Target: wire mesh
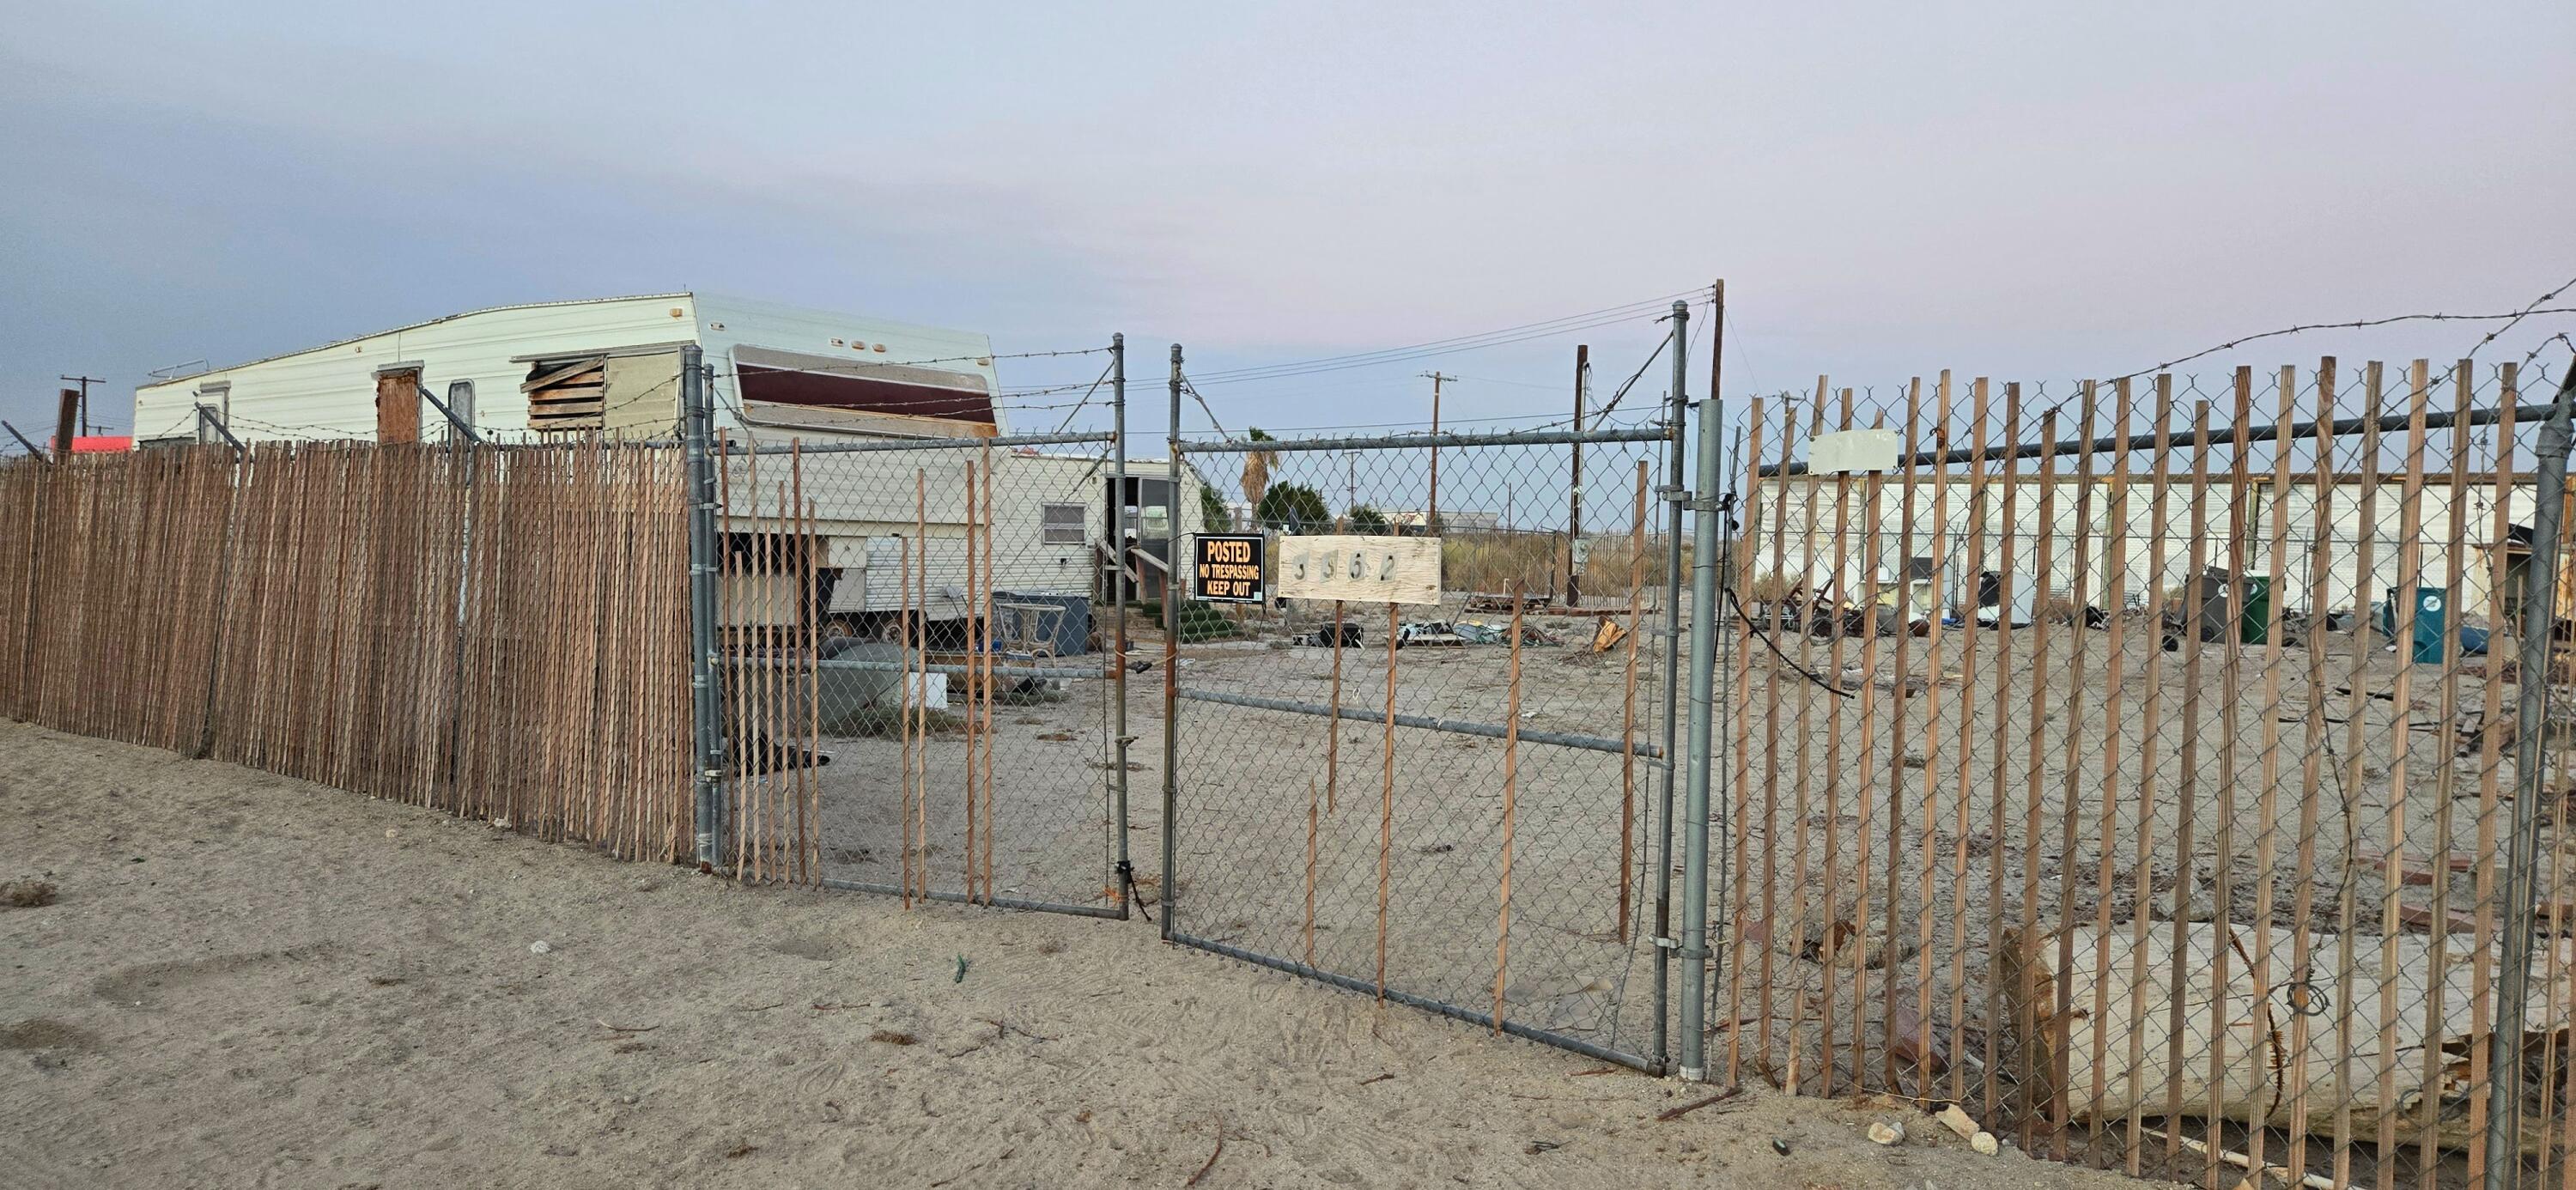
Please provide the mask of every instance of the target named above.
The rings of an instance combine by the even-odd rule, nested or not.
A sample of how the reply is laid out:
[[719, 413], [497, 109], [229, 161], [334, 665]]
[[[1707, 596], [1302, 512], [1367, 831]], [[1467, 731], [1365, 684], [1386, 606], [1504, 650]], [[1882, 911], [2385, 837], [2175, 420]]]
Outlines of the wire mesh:
[[[1813, 1093], [1867, 1089], [1964, 1104], [1993, 1130], [2038, 1153], [2219, 1186], [2267, 1169], [2376, 1185], [2456, 1183], [2480, 1177], [2496, 972], [2502, 952], [2500, 805], [2512, 798], [2511, 644], [2532, 515], [2531, 416], [2513, 368], [2333, 368], [2077, 386], [2040, 400], [2012, 385], [1940, 380], [1865, 399], [1832, 387], [1766, 402], [1749, 416], [1739, 538], [1731, 935], [1741, 943], [1717, 1024], [1735, 1071]], [[2551, 795], [2530, 1008], [2527, 1172], [2563, 1164], [2569, 974], [2559, 796]], [[1875, 425], [1903, 436], [1896, 469], [1856, 474], [1784, 474], [1819, 436]], [[2565, 767], [2567, 734], [2553, 721], [2549, 764]]]
[[1655, 970], [1663, 869], [1664, 742], [1670, 730], [1667, 441], [1658, 430], [1567, 441], [1438, 446], [1408, 437], [1192, 444], [1186, 453], [1210, 530], [1262, 534], [1274, 574], [1286, 543], [1320, 535], [1438, 538], [1436, 604], [1270, 597], [1258, 605], [1187, 604], [1179, 613], [1182, 642], [1165, 674], [1175, 687], [1172, 938], [1643, 1067], [1658, 1064], [1663, 1005]]
[[723, 589], [720, 625], [731, 735], [741, 743], [730, 778], [735, 855], [747, 873], [899, 894], [1124, 917], [1129, 893], [1116, 868], [1126, 849], [1120, 794], [1140, 760], [1121, 770], [1111, 727], [1121, 690], [1111, 536], [1119, 484], [1105, 435], [998, 449], [974, 440], [930, 440], [883, 450], [731, 449], [722, 470]]

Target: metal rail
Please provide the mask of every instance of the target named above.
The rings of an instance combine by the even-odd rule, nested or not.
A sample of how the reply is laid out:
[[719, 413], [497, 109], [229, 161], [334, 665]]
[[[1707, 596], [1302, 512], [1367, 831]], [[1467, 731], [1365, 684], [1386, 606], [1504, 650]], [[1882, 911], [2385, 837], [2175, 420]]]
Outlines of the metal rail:
[[[1177, 696], [1184, 700], [1339, 719], [1355, 723], [1387, 723], [1388, 717], [1384, 712], [1344, 707], [1336, 711], [1331, 705], [1256, 696], [1183, 689]], [[1615, 754], [1630, 751], [1643, 758], [1661, 759], [1662, 749], [1643, 742], [1627, 747], [1617, 740], [1585, 735], [1522, 728], [1517, 734], [1519, 741]], [[1397, 726], [1492, 739], [1506, 739], [1506, 725], [1400, 713], [1392, 717]]]
[[[1172, 930], [1166, 934], [1170, 941], [1347, 990], [1424, 1010], [1487, 1029], [1495, 1028], [1492, 1015], [1388, 987], [1381, 991], [1374, 983], [1314, 968], [1304, 964]], [[1510, 1035], [1567, 1049], [1585, 1056], [1654, 1074], [1664, 1073], [1654, 1059], [1556, 1033], [1552, 1033], [1506, 1019], [1499, 1030]]]
[[[2158, 443], [2155, 432], [2031, 443], [2009, 448], [1991, 447], [1980, 456], [1975, 446], [1917, 453], [1909, 459], [1901, 455], [1891, 469], [1908, 465], [1939, 466], [1973, 462], [1981, 457], [1988, 462], [2061, 456], [2153, 451]], [[2357, 435], [2367, 428], [2405, 433], [2412, 423], [2407, 411], [2383, 415], [2375, 423], [2363, 416], [2335, 419], [2328, 425], [2334, 436]], [[1756, 475], [1763, 478], [1808, 474], [1807, 463], [1794, 462], [1757, 467]], [[2553, 410], [2553, 404], [2522, 404], [2515, 407], [2515, 422], [2543, 422]], [[2283, 427], [2275, 423], [2247, 429], [2246, 442], [2275, 442], [2283, 440]], [[2427, 411], [2422, 418], [2426, 430], [2447, 429], [2461, 421], [2453, 411]], [[2502, 407], [2471, 410], [2465, 424], [2472, 427], [2494, 424], [2501, 420]], [[2314, 436], [2320, 421], [2291, 422], [2286, 431], [2292, 440]], [[2213, 442], [2226, 427], [2213, 425]]]
[[1396, 436], [1245, 440], [1175, 440], [1176, 450], [1183, 454], [1261, 452], [1408, 450], [1427, 448], [1639, 442], [1661, 442], [1673, 439], [1673, 431], [1667, 427], [1575, 432], [1567, 430], [1502, 431], [1475, 433], [1446, 433]]

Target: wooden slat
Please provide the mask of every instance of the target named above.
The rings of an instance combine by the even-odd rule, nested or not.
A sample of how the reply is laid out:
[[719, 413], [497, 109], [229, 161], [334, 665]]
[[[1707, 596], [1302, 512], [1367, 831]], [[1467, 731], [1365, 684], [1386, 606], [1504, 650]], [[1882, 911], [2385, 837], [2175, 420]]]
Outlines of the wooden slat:
[[[1814, 794], [1812, 763], [1815, 684], [1802, 680], [1797, 682], [1794, 838], [1787, 918], [1792, 932], [1788, 952], [1792, 957], [1807, 954], [1808, 901], [1813, 892], [1810, 877], [1811, 802]], [[1816, 498], [1820, 489], [1811, 484], [1803, 486], [1800, 513], [1800, 584], [1797, 668], [1806, 673], [1814, 672], [1814, 636], [1816, 553]], [[1786, 989], [1790, 1016], [1782, 1088], [1797, 1095], [1802, 1074], [1804, 1013], [1809, 997], [1801, 979], [1800, 985]], [[1808, 413], [1808, 436], [1811, 443], [1822, 433], [1829, 379], [1819, 376], [1814, 406]], [[1765, 937], [1766, 950], [1777, 949], [1777, 937]], [[1793, 409], [1788, 416], [1793, 422], [1798, 414]], [[1779, 929], [1776, 916], [1770, 929]]]
[[[1965, 962], [1969, 947], [1968, 856], [1972, 827], [1971, 767], [1977, 736], [1979, 670], [1977, 648], [1981, 635], [1976, 619], [1976, 601], [1987, 559], [1989, 380], [1979, 376], [1971, 382], [1970, 458], [1966, 518], [1964, 600], [1953, 589], [1952, 604], [1964, 608], [1961, 636], [1959, 722], [1953, 783], [1955, 814], [1952, 829], [1956, 850], [1952, 858], [1950, 913], [1951, 919], [1949, 981], [1951, 989], [1949, 1008], [1951, 1077], [1946, 1095], [1954, 1102], [1968, 1103], [1968, 1035], [1973, 1026], [1968, 1002], [1970, 973]], [[1989, 850], [1988, 866], [2000, 867], [2000, 857]]]
[[[1864, 480], [1863, 623], [1859, 723], [1858, 787], [1855, 799], [1857, 826], [1853, 875], [1856, 886], [1851, 933], [1855, 944], [1865, 949], [1854, 963], [1851, 988], [1851, 1071], [1857, 1088], [1882, 1087], [1872, 1076], [1867, 1051], [1869, 1032], [1867, 1026], [1869, 954], [1886, 955], [1886, 940], [1872, 941], [1869, 928], [1871, 900], [1870, 867], [1876, 788], [1875, 752], [1878, 711], [1875, 697], [1879, 640], [1877, 617], [1881, 567], [1884, 558], [1883, 473], [1870, 471]], [[1883, 428], [1884, 413], [1873, 416], [1873, 428]]]
[[[1828, 709], [1822, 881], [1822, 937], [1818, 941], [1823, 966], [1818, 993], [1819, 1054], [1818, 1093], [1833, 1095], [1837, 1068], [1835, 1034], [1838, 1015], [1834, 1005], [1842, 952], [1846, 943], [1864, 943], [1855, 931], [1842, 931], [1837, 901], [1841, 884], [1840, 856], [1841, 790], [1844, 779], [1844, 716], [1849, 697], [1835, 697]], [[1848, 653], [1843, 621], [1849, 600], [1850, 528], [1852, 477], [1848, 472], [1834, 475], [1835, 509], [1833, 535], [1834, 568], [1832, 578], [1834, 625], [1830, 639], [1829, 676], [1841, 685]], [[1849, 430], [1853, 423], [1852, 389], [1844, 388], [1838, 392], [1837, 430]], [[1863, 1083], [1861, 1068], [1854, 1066], [1854, 1083]]]
[[[1726, 894], [1731, 911], [1727, 928], [1728, 938], [1748, 938], [1752, 925], [1747, 885], [1753, 752], [1751, 744], [1753, 724], [1751, 666], [1754, 626], [1750, 609], [1755, 605], [1738, 591], [1741, 610], [1737, 616], [1736, 669], [1735, 760], [1729, 788], [1734, 792], [1728, 820], [1737, 824], [1731, 861], [1732, 884]], [[1768, 422], [1764, 398], [1752, 398], [1744, 425], [1748, 499], [1746, 506], [1757, 518], [1761, 512], [1759, 479]], [[1757, 525], [1739, 537], [1736, 573], [1744, 590], [1751, 590], [1764, 527]], [[1732, 964], [1725, 987], [1725, 1020], [1740, 1022], [1746, 1017], [1744, 961]], [[1726, 1068], [1732, 1082], [1741, 1070], [1742, 1029], [1738, 1026], [1728, 1029]]]
[[[2325, 734], [2326, 664], [2329, 641], [2325, 620], [2329, 605], [2331, 509], [2335, 472], [2333, 422], [2336, 409], [2336, 360], [2324, 356], [2317, 371], [2314, 421], [2316, 429], [2309, 580], [2310, 623], [2307, 635], [2308, 658], [2297, 857], [2294, 863], [2292, 927], [2292, 986], [2287, 996], [2290, 1013], [2289, 1053], [2305, 1055], [2310, 1049], [2312, 1019], [2326, 1008], [2317, 986], [2312, 947], [2317, 872], [2316, 845], [2321, 818], [2321, 776], [2326, 757]], [[2286, 1166], [2295, 1171], [2307, 1170], [2309, 1063], [2291, 1063], [2287, 1113], [2291, 1131]]]
[[[2413, 636], [2417, 618], [2415, 592], [2421, 582], [2421, 534], [2427, 418], [2431, 393], [2427, 362], [2418, 358], [2410, 367], [2407, 441], [2399, 513], [2397, 581], [2391, 616], [2396, 630], [2397, 664], [2392, 689], [2387, 778], [2388, 861], [2381, 901], [2383, 938], [2397, 937], [2400, 899], [2406, 881], [2407, 771], [2412, 749]], [[2380, 999], [2377, 1044], [2377, 1184], [2381, 1190], [2393, 1190], [2398, 1143], [2397, 1081], [2398, 956], [2396, 947], [2382, 945], [2378, 992]], [[2443, 975], [2438, 968], [2417, 975], [2437, 983]], [[2438, 934], [2445, 926], [2437, 915], [2429, 927]]]
[[[2482, 1136], [2492, 1108], [2493, 1085], [2482, 1076], [2490, 1067], [2494, 970], [2489, 942], [2496, 937], [2499, 840], [2501, 733], [2489, 728], [2480, 732], [2478, 809], [2473, 880], [2473, 922], [2470, 1064], [2480, 1076], [2475, 1079], [2468, 1106], [2469, 1133]], [[2514, 413], [2518, 398], [2518, 366], [2509, 362], [2501, 369], [2497, 422], [2493, 432], [2495, 489], [2491, 541], [2506, 542], [2512, 521], [2514, 450]], [[2492, 632], [2503, 632], [2509, 568], [2506, 551], [2494, 547], [2488, 551], [2489, 587], [2486, 615]], [[2482, 692], [2482, 719], [2487, 724], [2497, 723], [2504, 699], [2502, 666], [2492, 639]], [[2472, 1145], [2467, 1156], [2467, 1175], [2473, 1183], [2485, 1175], [2483, 1146]]]
[[[2372, 703], [2364, 676], [2372, 646], [2369, 590], [2375, 532], [2362, 532], [2354, 545], [2354, 624], [2348, 646], [2351, 652], [2346, 681], [2351, 692], [2346, 714], [2344, 746], [2339, 758], [2338, 813], [2345, 844], [2337, 849], [2339, 866], [2336, 905], [2337, 944], [2334, 1001], [2340, 1008], [2335, 1014], [2335, 1053], [2352, 1053], [2355, 1016], [2349, 1009], [2357, 962], [2355, 936], [2359, 866], [2352, 842], [2358, 838], [2357, 808], [2363, 789], [2365, 728]], [[2383, 368], [2376, 360], [2365, 365], [2364, 424], [2359, 453], [2360, 492], [2357, 524], [2367, 527], [2376, 525], [2380, 433], [2376, 425], [2383, 406]], [[2351, 1183], [2354, 1093], [2352, 1063], [2335, 1064], [2334, 1181]]]
[[[604, 383], [605, 357], [596, 357], [564, 365], [526, 381], [519, 388], [524, 393], [532, 393], [569, 384]], [[586, 373], [601, 373], [601, 379], [597, 381], [588, 380]]]
[[2005, 384], [2004, 454], [1999, 519], [1998, 599], [1994, 669], [1993, 748], [1989, 769], [1989, 832], [1988, 895], [1984, 922], [1990, 959], [1986, 982], [1983, 1106], [1985, 1118], [1999, 1121], [2009, 1106], [2002, 1097], [2002, 1078], [2020, 1073], [2019, 1057], [2002, 1053], [1998, 1042], [2006, 1033], [2008, 999], [2003, 988], [2010, 973], [1991, 958], [2005, 950], [1999, 944], [2007, 927], [2004, 842], [2011, 837], [2008, 827], [2007, 776], [2011, 745], [2010, 718], [2014, 632], [2010, 618], [2018, 585], [2016, 561], [2018, 470], [2016, 459], [2021, 425], [2021, 391], [2018, 383]]
[[[2069, 687], [2062, 711], [2067, 742], [2060, 798], [2061, 831], [2057, 851], [2065, 865], [2073, 866], [2083, 825], [2077, 777], [2088, 742], [2083, 731], [2085, 698], [2090, 679], [2085, 668], [2092, 636], [2084, 614], [2090, 605], [2092, 520], [2096, 455], [2088, 450], [2079, 464], [2070, 612], [2073, 643], [2068, 662]], [[2054, 992], [2053, 1066], [2048, 1077], [2054, 1111], [2050, 1120], [2052, 1157], [2065, 1161], [2069, 1152], [2068, 1124], [2075, 1093], [2069, 1082], [2070, 1035], [2073, 1027], [2072, 980], [2058, 979]], [[2061, 879], [2056, 914], [2057, 971], [2073, 971], [2073, 919], [2067, 904], [2072, 882]], [[2080, 389], [2080, 436], [2089, 443], [2094, 437], [2098, 399], [2098, 384], [2086, 380]]]
[[[2129, 516], [2126, 458], [2116, 458], [2108, 483], [2105, 543], [2105, 580], [2101, 602], [2109, 617], [2100, 761], [2100, 813], [2094, 887], [2094, 953], [2089, 957], [2095, 995], [2089, 1008], [2094, 1020], [2107, 1020], [2112, 912], [2120, 838], [2119, 786], [2126, 721], [2123, 712], [2126, 649]], [[2110, 1129], [2098, 1126], [2106, 1086], [2108, 1029], [2092, 1029], [2091, 1068], [2087, 1118], [2098, 1125], [2087, 1130], [2084, 1163], [2099, 1166], [2103, 1159], [2101, 1145], [2114, 1137]], [[2133, 393], [2131, 377], [2114, 381], [2114, 435], [2124, 437], [2132, 431]], [[2073, 816], [2077, 808], [2070, 798], [2068, 813]]]

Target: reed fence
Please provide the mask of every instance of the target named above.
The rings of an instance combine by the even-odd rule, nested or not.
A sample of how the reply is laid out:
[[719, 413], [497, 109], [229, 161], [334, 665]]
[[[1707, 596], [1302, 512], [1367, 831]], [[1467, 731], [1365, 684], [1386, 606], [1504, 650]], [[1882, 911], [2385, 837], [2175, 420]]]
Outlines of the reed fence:
[[591, 844], [626, 858], [675, 860], [689, 853], [691, 824], [686, 547], [679, 458], [672, 450], [602, 444], [508, 449], [277, 443], [251, 448], [183, 447], [0, 468], [0, 551], [26, 562], [0, 635], [0, 704], [12, 717], [71, 732], [161, 747], [490, 821], [546, 838]]

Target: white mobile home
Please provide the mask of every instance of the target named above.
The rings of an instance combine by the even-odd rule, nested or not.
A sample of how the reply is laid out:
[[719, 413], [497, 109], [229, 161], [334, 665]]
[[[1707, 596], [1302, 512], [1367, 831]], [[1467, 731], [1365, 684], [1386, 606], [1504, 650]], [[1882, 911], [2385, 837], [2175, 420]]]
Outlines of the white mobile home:
[[[446, 441], [456, 420], [499, 442], [550, 441], [604, 434], [630, 439], [675, 439], [680, 421], [680, 349], [696, 344], [711, 369], [715, 426], [733, 442], [764, 446], [1000, 437], [1010, 433], [988, 336], [693, 292], [485, 308], [141, 386], [135, 394], [136, 445], [212, 439]], [[801, 471], [824, 541], [828, 612], [837, 624], [862, 629], [916, 604], [931, 619], [964, 616], [964, 465], [986, 452], [951, 449], [808, 453]], [[1004, 591], [1092, 594], [1098, 549], [1106, 546], [1112, 495], [1105, 448], [1053, 447], [1054, 453], [1004, 448], [993, 452], [995, 587]], [[1197, 527], [1196, 482], [1173, 499], [1160, 460], [1133, 460], [1126, 503], [1138, 508], [1149, 545], [1175, 512], [1184, 534]], [[785, 458], [732, 456], [726, 475], [732, 516], [775, 516]], [[899, 537], [914, 533], [916, 478], [927, 493], [929, 597], [907, 600], [899, 589]]]
[[136, 394], [137, 443], [199, 439], [201, 413], [242, 439], [436, 441], [447, 434], [441, 402], [479, 430], [504, 439], [603, 431], [633, 437], [671, 434], [678, 423], [678, 352], [695, 343], [715, 370], [718, 426], [761, 439], [842, 435], [938, 437], [1005, 434], [988, 336], [685, 292], [497, 307], [464, 313], [138, 387]]
[[[2267, 577], [2275, 566], [2271, 541], [2277, 532], [2284, 546], [2271, 607], [2314, 614], [2354, 611], [2383, 600], [2400, 582], [2407, 486], [2401, 477], [2338, 476], [2323, 486], [2304, 473], [2279, 487], [2270, 474], [2251, 475], [2241, 517], [2231, 483], [2212, 483], [2197, 501], [2190, 484], [2167, 477], [2162, 540], [2158, 541], [2154, 475], [2126, 476], [2125, 524], [2113, 510], [2108, 477], [2094, 477], [2088, 522], [2078, 523], [2083, 476], [2057, 475], [2048, 586], [2053, 598], [2070, 598], [2081, 566], [2090, 601], [2100, 607], [2112, 592], [2111, 541], [2122, 544], [2120, 601], [2134, 608], [2177, 595], [2193, 569], [2195, 525], [2204, 568], [2240, 565], [2248, 577]], [[2010, 483], [2017, 499], [2009, 522], [2003, 513], [2004, 479], [1988, 477], [1980, 563], [1969, 555], [1978, 542], [1966, 478], [1881, 482], [1879, 520], [1869, 525], [1863, 483], [1852, 479], [1847, 505], [1840, 505], [1836, 478], [1800, 476], [1787, 481], [1785, 509], [1775, 502], [1783, 488], [1769, 478], [1746, 504], [1746, 527], [1737, 539], [1750, 573], [1817, 589], [1861, 590], [1874, 570], [1886, 590], [1904, 566], [1938, 593], [1921, 595], [1921, 609], [1976, 598], [1975, 570], [2001, 570], [2007, 539], [2012, 543], [2019, 617], [2031, 614], [2042, 478], [2023, 474]], [[2493, 474], [2474, 473], [2456, 491], [2447, 473], [2426, 479], [2414, 497], [2417, 584], [2448, 589], [2464, 620], [2484, 620], [2499, 546], [2509, 570], [2518, 573], [2517, 546], [2497, 536], [2498, 512], [2510, 526], [2531, 524], [2537, 488], [2527, 476], [2505, 483]], [[2321, 589], [2314, 569], [2321, 505], [2327, 557]], [[2503, 606], [2519, 606], [2518, 584], [2500, 593]], [[2456, 503], [2463, 523], [2456, 542], [2450, 525]], [[1836, 536], [1839, 510], [1847, 531]], [[1938, 556], [1942, 574], [1927, 569]]]

